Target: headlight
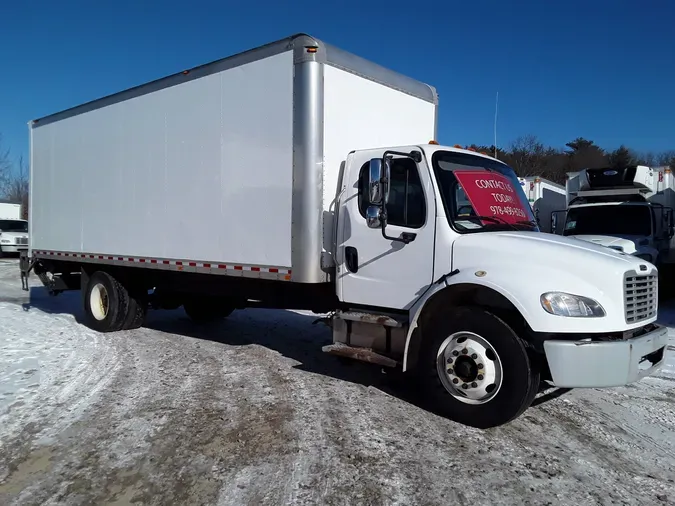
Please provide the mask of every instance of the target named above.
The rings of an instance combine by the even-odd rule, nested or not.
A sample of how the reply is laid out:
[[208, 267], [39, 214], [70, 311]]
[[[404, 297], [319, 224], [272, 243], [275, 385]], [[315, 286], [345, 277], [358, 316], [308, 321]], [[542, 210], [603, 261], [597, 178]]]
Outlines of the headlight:
[[596, 301], [586, 297], [560, 292], [549, 292], [541, 295], [540, 300], [542, 306], [548, 313], [559, 316], [572, 317], [603, 317], [606, 313], [600, 304]]

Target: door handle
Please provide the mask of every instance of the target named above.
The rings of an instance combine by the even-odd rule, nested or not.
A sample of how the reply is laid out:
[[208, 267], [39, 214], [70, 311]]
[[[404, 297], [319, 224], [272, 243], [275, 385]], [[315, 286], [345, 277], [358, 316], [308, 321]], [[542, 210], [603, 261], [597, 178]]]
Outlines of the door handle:
[[348, 245], [345, 249], [345, 263], [347, 268], [350, 272], [354, 273], [358, 272], [358, 253], [356, 248]]

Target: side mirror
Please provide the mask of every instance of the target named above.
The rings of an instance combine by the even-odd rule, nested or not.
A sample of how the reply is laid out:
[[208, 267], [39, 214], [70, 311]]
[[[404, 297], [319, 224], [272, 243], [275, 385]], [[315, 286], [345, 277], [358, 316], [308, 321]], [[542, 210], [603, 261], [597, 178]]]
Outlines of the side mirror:
[[409, 153], [405, 153], [393, 151], [385, 151], [382, 158], [375, 158], [370, 160], [369, 167], [368, 198], [370, 205], [366, 210], [366, 219], [368, 228], [380, 228], [383, 238], [387, 240], [403, 242], [404, 244], [408, 244], [417, 238], [415, 233], [404, 232], [398, 237], [392, 237], [387, 235], [385, 229], [387, 225], [387, 205], [389, 196], [390, 166], [390, 159], [391, 155], [397, 155], [411, 158], [416, 163], [420, 163], [422, 159], [421, 154], [415, 151]]
[[372, 229], [381, 228], [381, 207], [374, 205], [370, 205], [366, 210], [366, 218], [367, 226]]
[[388, 201], [388, 192], [390, 168], [388, 159], [371, 159], [369, 165], [369, 203], [373, 205], [380, 206], [385, 205]]
[[[551, 233], [558, 235], [563, 235], [566, 218], [566, 210], [560, 210], [556, 211], [552, 211], [551, 216]], [[561, 218], [558, 217], [561, 216]]]

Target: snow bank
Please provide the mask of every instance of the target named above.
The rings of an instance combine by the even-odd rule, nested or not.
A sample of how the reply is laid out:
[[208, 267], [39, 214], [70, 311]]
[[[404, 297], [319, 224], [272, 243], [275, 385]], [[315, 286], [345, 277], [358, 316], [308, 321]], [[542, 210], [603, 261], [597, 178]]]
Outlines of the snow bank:
[[[0, 301], [0, 319], [2, 326], [0, 337], [0, 424], [3, 441], [13, 440], [27, 426], [42, 427], [46, 419], [51, 421], [40, 437], [47, 442], [64, 427], [71, 424], [78, 419], [113, 375], [117, 362], [111, 348], [95, 333], [76, 323], [71, 315], [51, 314], [36, 310], [26, 311], [23, 306]], [[59, 409], [63, 406], [68, 406], [67, 410]], [[58, 411], [58, 417], [50, 416]], [[0, 441], [0, 453], [4, 447]]]

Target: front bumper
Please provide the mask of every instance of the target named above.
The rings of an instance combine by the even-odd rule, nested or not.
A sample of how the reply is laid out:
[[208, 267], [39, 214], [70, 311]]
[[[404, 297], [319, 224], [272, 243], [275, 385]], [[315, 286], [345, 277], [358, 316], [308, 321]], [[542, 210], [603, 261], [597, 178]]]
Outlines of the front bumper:
[[544, 349], [554, 385], [561, 388], [606, 387], [622, 386], [639, 380], [656, 372], [664, 363], [668, 341], [668, 328], [661, 326], [656, 326], [655, 330], [635, 338], [619, 341], [603, 341], [599, 342], [583, 341], [549, 340], [544, 342]]
[[28, 245], [3, 244], [0, 244], [0, 250], [4, 253], [18, 253], [24, 250], [28, 250]]

